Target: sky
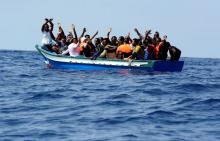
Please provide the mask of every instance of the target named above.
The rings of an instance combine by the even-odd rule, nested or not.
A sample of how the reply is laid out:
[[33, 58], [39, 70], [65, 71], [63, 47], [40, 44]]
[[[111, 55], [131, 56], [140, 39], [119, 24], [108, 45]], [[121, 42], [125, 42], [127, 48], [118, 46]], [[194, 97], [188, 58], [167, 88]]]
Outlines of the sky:
[[71, 23], [75, 25], [78, 34], [81, 34], [82, 28], [86, 26], [88, 34], [92, 34], [98, 30], [99, 32], [98, 36], [105, 36], [109, 28], [112, 27], [112, 31], [111, 35], [117, 35], [115, 36], [125, 35], [129, 32], [131, 32], [131, 37], [135, 38], [134, 28], [138, 28], [141, 33], [144, 33], [146, 30], [151, 29], [153, 33], [158, 30], [161, 36], [167, 35], [170, 43], [180, 49], [181, 49], [183, 57], [219, 58], [220, 58], [220, 46], [218, 42], [220, 38], [220, 0], [156, 0], [80, 0], [2, 0], [0, 7], [0, 32], [1, 30], [0, 39], [1, 39], [0, 50], [35, 50], [34, 46], [41, 43], [42, 34], [40, 30], [45, 18], [53, 18], [55, 24], [54, 33], [57, 34], [57, 22], [61, 22], [63, 28], [66, 33], [69, 31]]

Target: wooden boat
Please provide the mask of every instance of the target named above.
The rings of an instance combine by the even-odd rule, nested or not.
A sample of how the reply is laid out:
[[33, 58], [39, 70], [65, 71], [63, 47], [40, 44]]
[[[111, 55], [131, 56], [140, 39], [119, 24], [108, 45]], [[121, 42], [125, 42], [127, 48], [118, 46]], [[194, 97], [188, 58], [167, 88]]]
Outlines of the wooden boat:
[[42, 48], [41, 46], [37, 45], [35, 46], [38, 52], [43, 56], [48, 67], [58, 69], [66, 69], [87, 70], [99, 70], [120, 69], [127, 69], [138, 70], [142, 70], [150, 72], [156, 72], [154, 71], [161, 72], [181, 72], [184, 64], [184, 61], [171, 61], [151, 60], [137, 60], [129, 61], [118, 59], [109, 59], [97, 58], [96, 60], [92, 60], [83, 56], [71, 57], [72, 56], [61, 55], [49, 52], [43, 49]]

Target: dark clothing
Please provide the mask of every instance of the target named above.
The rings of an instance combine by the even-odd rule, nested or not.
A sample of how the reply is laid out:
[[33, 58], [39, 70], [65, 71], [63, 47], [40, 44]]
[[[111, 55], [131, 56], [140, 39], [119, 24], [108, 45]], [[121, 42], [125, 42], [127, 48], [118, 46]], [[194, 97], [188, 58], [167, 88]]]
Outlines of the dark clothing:
[[95, 47], [95, 53], [94, 53], [92, 58], [90, 59], [95, 60], [98, 56], [99, 58], [100, 54], [104, 51], [104, 46], [102, 45], [98, 45], [96, 46]]
[[167, 54], [170, 46], [171, 46], [169, 42], [164, 41], [162, 45], [159, 50], [158, 59], [161, 60], [166, 60], [167, 58]]
[[95, 46], [90, 42], [88, 43], [87, 44], [87, 45], [83, 47], [83, 51], [79, 54], [82, 55], [82, 54], [86, 57], [92, 57], [95, 51]]
[[171, 57], [170, 60], [173, 61], [178, 61], [181, 55], [181, 51], [177, 48], [173, 46], [170, 46], [169, 48], [169, 52]]
[[50, 45], [43, 45], [42, 48], [47, 51], [54, 52], [52, 48], [53, 47], [50, 43]]

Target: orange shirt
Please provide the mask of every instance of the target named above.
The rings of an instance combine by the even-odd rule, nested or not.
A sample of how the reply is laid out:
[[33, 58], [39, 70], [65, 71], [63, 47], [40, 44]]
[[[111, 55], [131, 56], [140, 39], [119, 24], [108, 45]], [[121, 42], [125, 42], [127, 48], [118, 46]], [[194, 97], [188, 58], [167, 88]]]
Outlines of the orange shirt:
[[122, 44], [124, 45], [120, 45], [117, 49], [116, 53], [120, 52], [125, 53], [132, 53], [132, 49], [130, 45], [131, 44]]

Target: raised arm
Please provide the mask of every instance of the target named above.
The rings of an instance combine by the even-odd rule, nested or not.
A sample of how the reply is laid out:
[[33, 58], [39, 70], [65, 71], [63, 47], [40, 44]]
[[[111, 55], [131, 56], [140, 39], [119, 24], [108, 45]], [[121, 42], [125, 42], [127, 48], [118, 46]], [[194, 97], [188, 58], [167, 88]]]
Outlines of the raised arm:
[[95, 37], [96, 36], [98, 35], [98, 31], [96, 31], [96, 33], [90, 38], [91, 42]]
[[86, 31], [86, 28], [83, 28], [83, 32], [82, 33], [78, 39], [78, 42], [81, 42], [81, 38], [83, 37]]
[[61, 32], [62, 33], [64, 34], [64, 32], [62, 28], [61, 23], [58, 22], [58, 28]]
[[45, 23], [42, 25], [41, 30], [43, 32], [44, 32], [44, 28], [47, 23], [48, 23], [48, 19], [46, 17], [45, 19]]
[[143, 38], [143, 37], [140, 32], [139, 32], [137, 28], [134, 29], [134, 30], [137, 34], [138, 35], [140, 40], [144, 39]]
[[151, 30], [147, 30], [145, 33], [145, 37], [144, 40], [148, 40], [147, 39], [149, 36], [151, 32]]
[[72, 31], [76, 39], [78, 39], [78, 38], [74, 24], [72, 24], [71, 27], [72, 27]]
[[129, 31], [125, 37], [127, 38], [130, 38], [130, 33]]
[[54, 41], [56, 41], [55, 37], [53, 33], [53, 31], [54, 25], [52, 21], [54, 19], [49, 19], [48, 22], [50, 25], [50, 30], [49, 28], [51, 37]]
[[54, 19], [49, 19], [48, 22], [50, 25], [50, 32], [52, 32], [54, 27], [54, 25], [52, 21]]
[[112, 28], [109, 28], [109, 30], [107, 34], [107, 38], [109, 39], [110, 38], [110, 34], [112, 30]]

